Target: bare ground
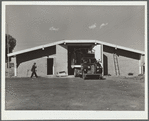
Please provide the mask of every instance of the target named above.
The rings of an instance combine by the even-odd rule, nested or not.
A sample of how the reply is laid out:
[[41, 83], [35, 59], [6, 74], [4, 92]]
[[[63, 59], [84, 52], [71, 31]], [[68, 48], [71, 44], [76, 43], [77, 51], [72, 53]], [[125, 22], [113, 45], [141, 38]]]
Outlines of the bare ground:
[[144, 110], [144, 79], [142, 76], [138, 77], [107, 77], [104, 80], [92, 79], [83, 80], [82, 78], [43, 78], [43, 77], [31, 79], [32, 78], [6, 78], [6, 91], [5, 96], [6, 102], [5, 106], [6, 110], [102, 110], [100, 111], [108, 110], [123, 111], [128, 110], [132, 111], [133, 110]]

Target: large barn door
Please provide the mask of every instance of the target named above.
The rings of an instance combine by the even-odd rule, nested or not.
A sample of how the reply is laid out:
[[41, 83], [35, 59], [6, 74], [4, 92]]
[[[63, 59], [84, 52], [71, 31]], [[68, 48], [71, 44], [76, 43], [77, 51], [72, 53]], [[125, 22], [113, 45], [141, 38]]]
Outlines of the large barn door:
[[53, 75], [53, 58], [48, 58], [47, 61], [47, 75]]

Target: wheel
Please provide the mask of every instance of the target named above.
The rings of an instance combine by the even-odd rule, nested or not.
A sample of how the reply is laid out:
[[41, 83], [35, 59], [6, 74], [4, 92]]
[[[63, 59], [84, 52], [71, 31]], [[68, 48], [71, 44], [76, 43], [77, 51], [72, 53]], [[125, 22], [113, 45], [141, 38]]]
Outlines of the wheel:
[[85, 81], [86, 76], [84, 72], [82, 73], [82, 77]]
[[99, 75], [99, 79], [103, 79], [102, 75]]
[[77, 69], [74, 69], [74, 77], [77, 77]]
[[79, 69], [74, 69], [74, 77], [78, 77], [79, 75]]

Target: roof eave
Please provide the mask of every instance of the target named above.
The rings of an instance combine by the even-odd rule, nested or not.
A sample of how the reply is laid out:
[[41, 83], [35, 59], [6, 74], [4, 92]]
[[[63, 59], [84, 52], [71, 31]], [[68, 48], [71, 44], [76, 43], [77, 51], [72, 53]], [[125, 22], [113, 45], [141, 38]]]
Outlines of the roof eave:
[[124, 50], [137, 53], [140, 54], [145, 55], [145, 52], [141, 51], [128, 48], [120, 46], [115, 45], [110, 43], [104, 42], [97, 40], [62, 40], [60, 41], [48, 44], [35, 47], [28, 49], [23, 50], [8, 54], [8, 57], [15, 56], [19, 54], [21, 54], [27, 52], [33, 51], [39, 49], [45, 48], [51, 46], [53, 46], [58, 44], [62, 44], [65, 43], [63, 44], [72, 43], [95, 43], [96, 45], [96, 43], [111, 47], [114, 47], [115, 48]]

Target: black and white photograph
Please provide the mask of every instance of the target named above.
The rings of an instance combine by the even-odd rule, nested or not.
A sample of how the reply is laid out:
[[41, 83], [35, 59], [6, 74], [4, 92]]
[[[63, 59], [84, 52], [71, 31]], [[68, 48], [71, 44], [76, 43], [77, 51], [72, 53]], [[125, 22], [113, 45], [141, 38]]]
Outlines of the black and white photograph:
[[72, 2], [61, 1], [54, 2], [46, 1], [48, 2], [34, 1], [15, 2], [2, 2], [2, 42], [2, 62], [2, 119], [7, 120], [13, 120], [44, 119], [48, 120], [65, 119], [94, 119], [98, 120], [105, 119], [147, 119], [148, 115], [148, 87], [147, 36], [147, 2], [136, 1], [132, 2], [129, 1], [125, 2], [116, 1], [108, 2]]

